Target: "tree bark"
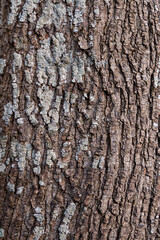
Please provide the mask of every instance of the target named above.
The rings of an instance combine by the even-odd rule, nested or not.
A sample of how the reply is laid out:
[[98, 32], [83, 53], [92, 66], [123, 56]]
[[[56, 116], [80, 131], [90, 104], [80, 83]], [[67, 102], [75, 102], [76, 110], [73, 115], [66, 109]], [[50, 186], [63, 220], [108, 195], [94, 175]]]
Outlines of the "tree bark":
[[82, 0], [1, 0], [0, 21], [1, 26], [0, 59], [1, 95], [0, 114], [1, 120], [0, 127], [0, 189], [1, 193], [0, 210], [0, 238], [10, 240], [74, 240], [99, 240], [116, 239], [127, 240], [160, 239], [160, 139], [158, 133], [160, 129], [160, 81], [159, 76], [160, 62], [159, 39], [160, 27], [158, 20], [158, 0], [119, 0], [115, 1], [107, 0], [96, 0], [92, 1]]

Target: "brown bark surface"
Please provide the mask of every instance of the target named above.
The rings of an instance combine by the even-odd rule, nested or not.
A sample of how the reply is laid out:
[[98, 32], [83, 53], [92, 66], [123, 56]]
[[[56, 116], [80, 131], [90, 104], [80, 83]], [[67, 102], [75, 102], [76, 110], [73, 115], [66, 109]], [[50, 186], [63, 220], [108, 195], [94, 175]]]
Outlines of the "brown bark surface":
[[119, 0], [115, 1], [107, 0], [95, 0], [91, 1], [79, 0], [14, 0], [8, 1], [0, 0], [0, 10], [1, 38], [0, 47], [0, 165], [0, 239], [13, 240], [111, 240], [137, 240], [160, 239], [160, 142], [158, 133], [160, 129], [160, 81], [159, 77], [160, 61], [159, 41], [160, 25], [158, 21], [158, 0]]

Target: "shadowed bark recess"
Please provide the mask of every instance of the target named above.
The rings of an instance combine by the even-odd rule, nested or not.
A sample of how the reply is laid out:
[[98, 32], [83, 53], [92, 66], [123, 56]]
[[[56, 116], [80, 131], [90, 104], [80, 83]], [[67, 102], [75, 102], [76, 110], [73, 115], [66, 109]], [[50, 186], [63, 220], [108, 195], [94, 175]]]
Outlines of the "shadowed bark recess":
[[160, 25], [158, 17], [159, 0], [119, 0], [115, 1], [107, 0], [12, 0], [8, 1], [0, 0], [0, 94], [1, 98], [0, 113], [0, 239], [13, 240], [117, 240], [139, 240], [160, 239], [160, 132], [160, 80], [159, 76], [160, 64]]

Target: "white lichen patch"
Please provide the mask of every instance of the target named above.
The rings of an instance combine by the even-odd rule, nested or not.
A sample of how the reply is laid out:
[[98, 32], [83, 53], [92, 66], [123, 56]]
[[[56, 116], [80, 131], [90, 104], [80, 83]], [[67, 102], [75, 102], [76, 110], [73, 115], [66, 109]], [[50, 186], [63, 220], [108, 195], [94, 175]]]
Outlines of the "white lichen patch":
[[53, 87], [56, 87], [57, 83], [57, 73], [56, 66], [55, 67], [54, 65], [50, 67], [49, 65], [47, 68], [47, 75], [49, 78], [49, 82], [47, 83]]
[[17, 187], [17, 191], [16, 194], [20, 195], [23, 191], [24, 187], [23, 186], [18, 188]]
[[33, 168], [33, 173], [34, 171], [35, 175], [39, 175], [41, 172], [41, 167], [39, 166], [37, 166]]
[[39, 108], [35, 107], [35, 105], [34, 101], [30, 101], [30, 97], [28, 94], [26, 97], [27, 102], [26, 103], [26, 113], [32, 125], [35, 126], [37, 123], [38, 125], [38, 121], [35, 116], [35, 115], [38, 111], [38, 109]]
[[14, 51], [13, 57], [14, 57], [12, 65], [13, 67], [13, 72], [15, 73], [16, 69], [16, 67], [19, 71], [22, 65], [22, 58], [21, 54], [19, 54], [15, 52]]
[[60, 226], [58, 230], [59, 232], [59, 239], [62, 240], [66, 240], [67, 238], [67, 236], [69, 232], [69, 224], [71, 219], [74, 214], [76, 209], [76, 205], [74, 203], [70, 203], [65, 211], [64, 215], [65, 215]]
[[68, 163], [66, 162], [58, 161], [57, 166], [61, 169], [66, 168], [68, 165]]
[[32, 83], [33, 79], [33, 77], [31, 71], [27, 69], [26, 71], [25, 69], [25, 77], [26, 83], [27, 81], [30, 85]]
[[5, 156], [5, 153], [7, 141], [7, 136], [4, 136], [0, 135], [0, 161], [2, 161], [4, 156]]
[[56, 99], [54, 103], [54, 107], [51, 111], [50, 109], [49, 115], [51, 118], [51, 123], [47, 126], [49, 127], [49, 131], [56, 131], [58, 130], [59, 114], [60, 106], [62, 97], [60, 96], [56, 96]]
[[63, 22], [65, 25], [66, 17], [66, 9], [64, 4], [60, 3], [57, 4], [54, 4], [53, 9], [53, 14], [52, 16], [53, 22], [57, 30], [59, 30]]
[[7, 158], [6, 163], [6, 165], [9, 165], [10, 163], [10, 158]]
[[73, 23], [74, 27], [74, 32], [78, 32], [79, 28], [79, 25], [84, 22], [83, 16], [85, 12], [86, 4], [86, 0], [76, 0], [76, 6], [74, 16], [72, 18]]
[[86, 137], [80, 140], [80, 145], [79, 145], [81, 150], [85, 150], [83, 151], [88, 150], [88, 136], [86, 136]]
[[[48, 80], [49, 77], [50, 79], [50, 75], [48, 78], [49, 73], [52, 72], [53, 60], [52, 55], [50, 49], [50, 38], [49, 38], [42, 41], [41, 42], [41, 47], [37, 52], [37, 66], [38, 64], [37, 73], [38, 80], [37, 84], [39, 85], [43, 84], [47, 84]], [[54, 67], [53, 68], [54, 70]]]
[[36, 26], [36, 30], [38, 30], [44, 27], [44, 25], [51, 25], [53, 23], [57, 29], [58, 31], [63, 22], [65, 22], [66, 13], [66, 9], [64, 5], [64, 4], [61, 3], [53, 4], [54, 3], [50, 0], [48, 0], [42, 12], [42, 14], [38, 21]]
[[5, 59], [1, 59], [0, 57], [0, 74], [3, 74], [4, 67], [6, 66], [6, 60]]
[[97, 168], [99, 161], [99, 157], [95, 157], [97, 158], [94, 158], [92, 165], [93, 170], [94, 169], [98, 169]]
[[6, 125], [8, 125], [10, 123], [10, 119], [13, 113], [13, 107], [11, 102], [7, 103], [4, 107], [4, 114], [2, 119], [4, 120]]
[[64, 149], [62, 147], [61, 154], [62, 158], [66, 157], [68, 154], [68, 152]]
[[43, 181], [39, 181], [39, 185], [41, 186], [45, 186], [45, 183]]
[[48, 115], [48, 111], [50, 107], [52, 99], [53, 99], [53, 91], [49, 89], [49, 87], [47, 86], [43, 88], [44, 89], [40, 88], [38, 90], [37, 95], [39, 98], [40, 102], [40, 106], [42, 109], [42, 111], [40, 113], [42, 116], [45, 123], [48, 124], [50, 123], [50, 117]]
[[3, 238], [4, 236], [4, 232], [5, 232], [3, 228], [0, 228], [0, 238]]
[[76, 94], [72, 93], [70, 102], [72, 103], [70, 104], [75, 104], [77, 99], [78, 99], [78, 94]]
[[13, 159], [14, 158], [18, 163], [18, 167], [20, 171], [24, 171], [26, 163], [26, 157], [31, 150], [31, 145], [26, 143], [26, 144], [23, 145], [19, 143], [16, 139], [13, 139], [11, 143], [10, 153], [10, 157]]
[[30, 85], [31, 84], [33, 80], [33, 68], [35, 64], [35, 52], [33, 49], [31, 52], [27, 53], [25, 60], [25, 65], [29, 68], [25, 70], [25, 77], [26, 83], [27, 81]]
[[109, 0], [104, 0], [105, 4], [108, 5], [109, 4]]
[[12, 74], [12, 85], [13, 91], [12, 89], [13, 97], [13, 109], [14, 115], [16, 119], [19, 118], [20, 118], [20, 114], [18, 109], [19, 103], [19, 98], [18, 100], [20, 92], [19, 91], [19, 87], [18, 87], [16, 74]]
[[92, 166], [93, 169], [97, 169], [99, 167], [101, 169], [105, 168], [104, 167], [105, 161], [105, 157], [101, 156], [103, 157], [97, 156], [96, 156], [93, 161]]
[[44, 27], [44, 25], [51, 25], [52, 21], [53, 6], [53, 2], [50, 0], [48, 2], [47, 0], [45, 7], [43, 9], [41, 17], [38, 19], [36, 27], [36, 30], [38, 30]]
[[32, 149], [32, 145], [29, 143], [27, 143], [27, 147], [26, 156], [28, 159], [31, 159]]
[[18, 118], [17, 121], [18, 125], [24, 124], [24, 119], [22, 118]]
[[34, 216], [39, 223], [42, 224], [43, 220], [44, 220], [44, 216], [43, 215], [39, 213], [35, 213]]
[[34, 150], [32, 153], [33, 162], [35, 166], [36, 165], [37, 166], [33, 168], [33, 172], [37, 175], [39, 175], [41, 172], [40, 161], [41, 163], [41, 155], [40, 151], [35, 152]]
[[[43, 68], [45, 69], [49, 64], [50, 63], [52, 62], [52, 58], [50, 48], [50, 38], [46, 39], [45, 39], [39, 43], [41, 43], [41, 47], [42, 48], [38, 49], [37, 54], [37, 59], [38, 69], [42, 69]], [[42, 83], [44, 82], [43, 80]]]
[[36, 207], [35, 209], [36, 213], [41, 213], [42, 209], [40, 207]]
[[34, 10], [37, 6], [37, 2], [38, 4], [39, 0], [26, 0], [25, 4], [24, 5], [21, 13], [19, 17], [19, 21], [21, 22], [25, 22], [27, 20], [27, 16], [31, 16]]
[[84, 59], [82, 58], [76, 58], [73, 63], [72, 66], [72, 71], [73, 77], [72, 82], [76, 82], [80, 83], [83, 82], [83, 77], [85, 72], [84, 65]]
[[46, 164], [49, 165], [50, 168], [53, 164], [53, 160], [54, 162], [56, 158], [56, 155], [54, 151], [52, 150], [47, 150], [47, 155]]
[[154, 74], [154, 84], [155, 88], [159, 87], [160, 85], [160, 66], [158, 70], [157, 68], [157, 70]]
[[37, 120], [35, 115], [38, 111], [38, 109], [35, 105], [34, 101], [32, 101], [31, 102], [30, 97], [28, 94], [26, 97], [26, 113], [32, 125], [35, 126], [37, 123], [38, 125], [38, 120]]
[[62, 57], [62, 56], [66, 51], [65, 39], [63, 33], [60, 33], [58, 32], [54, 35], [56, 36], [52, 36], [53, 48], [52, 46], [53, 59], [54, 63], [59, 63]]
[[94, 8], [94, 13], [97, 18], [99, 15], [99, 9], [97, 5], [95, 9]]
[[42, 227], [36, 226], [34, 229], [34, 240], [39, 240], [40, 238], [44, 233], [44, 228]]
[[59, 64], [58, 69], [59, 74], [59, 78], [60, 82], [59, 80], [59, 85], [62, 85], [67, 82], [68, 71], [69, 65], [65, 64]]
[[4, 172], [6, 168], [6, 165], [4, 163], [0, 163], [0, 172]]
[[15, 192], [15, 184], [10, 184], [12, 183], [8, 182], [7, 186], [10, 192]]
[[[65, 55], [66, 51], [65, 39], [62, 33], [57, 32], [54, 37], [53, 35], [52, 38], [52, 49], [51, 46], [51, 39], [49, 38], [42, 41], [41, 42], [41, 47], [37, 52], [37, 61], [38, 65], [37, 72], [38, 81], [37, 84], [40, 85], [44, 84], [48, 84], [54, 87], [57, 85], [57, 76], [59, 71], [60, 78], [60, 82], [64, 82], [66, 81], [68, 68], [67, 67], [68, 60], [68, 56], [66, 53]], [[54, 64], [59, 64], [57, 70], [57, 66]]]
[[154, 122], [153, 125], [154, 128], [157, 128], [158, 127], [158, 123]]
[[35, 165], [40, 165], [41, 158], [41, 154], [40, 151], [37, 151], [35, 154], [34, 150], [32, 154], [33, 158], [33, 161]]
[[102, 169], [104, 168], [105, 162], [105, 158], [106, 157], [102, 156], [99, 161], [99, 168]]
[[33, 51], [28, 53], [27, 54], [25, 60], [25, 65], [29, 67], [30, 68], [34, 67], [35, 61], [35, 52]]
[[15, 164], [12, 164], [11, 167], [14, 168], [15, 166]]
[[65, 116], [67, 116], [70, 111], [70, 101], [69, 103], [70, 97], [70, 92], [66, 92], [65, 95], [65, 100], [63, 105], [64, 115]]
[[56, 206], [54, 210], [53, 209], [52, 218], [56, 219], [60, 214], [61, 210], [59, 206]]
[[8, 20], [8, 25], [12, 24], [15, 20], [15, 19], [18, 14], [18, 6], [22, 5], [21, 4], [21, 0], [11, 0], [11, 7], [10, 8], [11, 12], [9, 13]]
[[18, 160], [18, 167], [20, 171], [24, 171], [26, 163], [26, 154], [28, 149], [26, 148], [29, 146], [25, 145], [19, 144], [17, 146]]

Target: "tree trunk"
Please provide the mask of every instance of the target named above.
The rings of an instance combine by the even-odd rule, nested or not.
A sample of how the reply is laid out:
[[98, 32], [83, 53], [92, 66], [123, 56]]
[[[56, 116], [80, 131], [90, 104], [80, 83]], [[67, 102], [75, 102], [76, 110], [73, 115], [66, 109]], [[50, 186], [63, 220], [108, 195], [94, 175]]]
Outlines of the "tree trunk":
[[158, 10], [158, 0], [119, 0], [115, 1], [107, 0], [96, 0], [92, 1], [80, 0], [1, 0], [1, 18], [0, 67], [1, 85], [0, 162], [0, 188], [1, 192], [0, 213], [1, 217], [0, 238], [10, 240], [81, 240], [99, 240], [116, 239], [127, 240], [160, 239], [160, 222], [159, 218], [160, 208], [160, 142], [158, 132], [160, 128], [160, 83], [159, 74], [160, 64]]

